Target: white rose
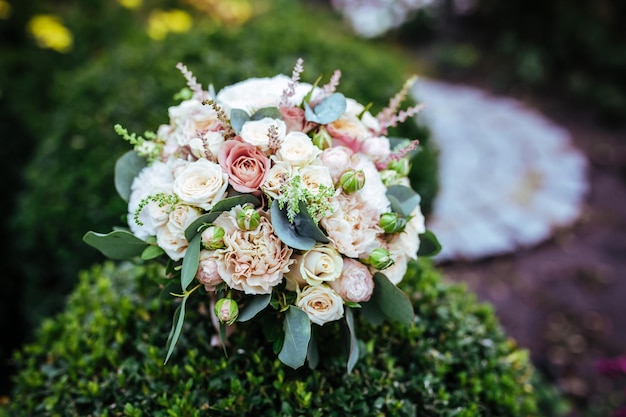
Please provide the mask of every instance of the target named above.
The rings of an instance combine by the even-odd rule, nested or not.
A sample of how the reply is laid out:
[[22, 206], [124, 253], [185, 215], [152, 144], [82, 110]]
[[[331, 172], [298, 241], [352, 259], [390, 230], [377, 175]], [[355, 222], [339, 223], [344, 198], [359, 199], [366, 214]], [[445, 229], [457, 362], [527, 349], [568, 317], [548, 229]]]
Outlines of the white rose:
[[320, 155], [322, 151], [314, 145], [309, 137], [305, 133], [294, 131], [287, 134], [276, 154], [277, 159], [293, 166], [303, 166], [311, 163], [316, 157]]
[[358, 116], [362, 113], [365, 108], [365, 107], [354, 99], [352, 98], [347, 97], [346, 100], [346, 110], [344, 114], [350, 114], [348, 115]]
[[262, 191], [268, 196], [273, 199], [279, 198], [280, 190], [283, 184], [291, 178], [294, 170], [292, 166], [286, 163], [276, 162], [270, 169], [264, 182], [261, 186]]
[[296, 302], [296, 306], [306, 312], [311, 322], [320, 325], [342, 318], [344, 313], [343, 304], [343, 300], [336, 292], [326, 285], [307, 286], [303, 291], [299, 293]]
[[301, 284], [306, 283], [310, 285], [319, 285], [325, 282], [330, 282], [336, 280], [340, 276], [343, 266], [343, 258], [332, 246], [317, 244], [310, 250], [304, 252], [303, 254], [294, 256], [295, 263], [291, 266], [290, 270], [286, 275], [289, 279]]
[[[241, 82], [225, 87], [217, 94], [216, 101], [225, 107], [225, 110], [228, 114], [234, 108], [243, 110], [251, 114], [260, 109], [266, 107], [277, 107], [281, 100], [284, 90], [288, 87], [291, 77], [281, 74], [270, 78], [250, 78]], [[290, 98], [289, 103], [294, 106], [299, 105], [312, 87], [310, 84], [299, 82], [296, 86], [294, 95]]]
[[270, 150], [269, 145], [269, 138], [268, 134], [270, 127], [274, 126], [276, 129], [278, 139], [281, 143], [286, 134], [286, 124], [281, 120], [267, 117], [259, 120], [249, 121], [244, 123], [239, 136], [243, 139], [243, 141], [255, 146], [263, 152], [268, 154]]
[[180, 127], [190, 135], [195, 136], [196, 132], [200, 132], [210, 130], [215, 130], [221, 125], [217, 113], [213, 107], [209, 105], [205, 105], [199, 100], [194, 98], [189, 100], [182, 101], [179, 105], [170, 107], [168, 110], [171, 124], [176, 127]]
[[214, 157], [217, 157], [219, 150], [224, 142], [225, 140], [223, 134], [220, 132], [212, 131], [208, 131], [200, 135], [206, 150], [207, 147], [209, 151]]
[[301, 178], [301, 183], [313, 194], [318, 194], [322, 185], [329, 188], [333, 188], [333, 181], [330, 175], [329, 169], [323, 165], [307, 165], [302, 168], [298, 172]]
[[198, 208], [184, 204], [178, 204], [173, 211], [169, 212], [167, 226], [172, 234], [177, 234], [183, 237], [185, 236], [185, 230], [202, 214]]
[[375, 132], [379, 132], [381, 130], [381, 126], [379, 120], [368, 111], [367, 111], [365, 112], [364, 112], [361, 118], [362, 123], [369, 129]]
[[325, 149], [322, 153], [320, 157], [321, 162], [329, 169], [329, 172], [334, 183], [338, 183], [341, 176], [351, 163], [351, 158], [354, 153], [352, 150], [344, 146], [336, 146]]
[[372, 274], [366, 266], [355, 260], [348, 258], [344, 260], [342, 273], [339, 279], [330, 283], [330, 286], [341, 296], [343, 300], [353, 302], [364, 302], [369, 300], [373, 292], [374, 284]]
[[228, 183], [228, 179], [227, 174], [222, 171], [220, 165], [204, 159], [200, 159], [196, 161], [188, 163], [185, 167], [176, 172], [174, 184], [174, 192], [183, 202], [209, 210], [214, 204], [225, 196]]
[[188, 241], [178, 233], [173, 233], [167, 225], [159, 227], [156, 231], [157, 245], [174, 261], [178, 261], [184, 257], [188, 245]]

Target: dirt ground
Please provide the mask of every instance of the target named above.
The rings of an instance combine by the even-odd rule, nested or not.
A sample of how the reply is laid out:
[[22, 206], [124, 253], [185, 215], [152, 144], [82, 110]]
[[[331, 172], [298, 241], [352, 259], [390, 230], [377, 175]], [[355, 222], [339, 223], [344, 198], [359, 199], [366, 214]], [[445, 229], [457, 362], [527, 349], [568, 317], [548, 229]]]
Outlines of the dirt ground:
[[572, 402], [571, 416], [612, 415], [603, 413], [626, 405], [626, 358], [616, 376], [611, 376], [598, 370], [599, 361], [626, 356], [626, 128], [610, 128], [595, 120], [589, 113], [567, 101], [527, 95], [518, 98], [541, 111], [548, 117], [570, 131], [574, 145], [585, 154], [589, 162], [588, 178], [590, 186], [582, 216], [576, 224], [564, 230], [558, 230], [552, 239], [535, 247], [523, 249], [514, 254], [479, 261], [444, 263], [441, 267], [447, 279], [464, 283], [484, 301], [492, 303], [505, 331], [523, 347], [528, 348], [537, 367], [563, 391]]

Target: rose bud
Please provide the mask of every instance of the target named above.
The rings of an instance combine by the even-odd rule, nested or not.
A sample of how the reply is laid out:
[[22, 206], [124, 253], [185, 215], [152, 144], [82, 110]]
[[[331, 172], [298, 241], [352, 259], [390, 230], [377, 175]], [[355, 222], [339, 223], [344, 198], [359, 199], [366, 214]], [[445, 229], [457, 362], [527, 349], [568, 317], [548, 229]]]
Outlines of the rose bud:
[[383, 270], [390, 267], [394, 264], [394, 260], [392, 259], [389, 251], [383, 248], [377, 248], [372, 251], [369, 257], [366, 261], [368, 264], [379, 270]]
[[398, 160], [393, 160], [388, 164], [387, 169], [392, 170], [396, 172], [401, 176], [407, 176], [409, 173], [410, 169], [410, 165], [409, 160], [405, 158], [402, 158]]
[[382, 215], [379, 221], [379, 225], [386, 233], [390, 234], [402, 232], [405, 228], [407, 224], [406, 218], [396, 213], [392, 212], [389, 212]]
[[347, 169], [341, 176], [340, 181], [340, 185], [346, 193], [350, 193], [355, 192], [359, 190], [364, 187], [365, 181], [365, 173], [361, 170]]
[[313, 144], [322, 150], [332, 147], [332, 138], [329, 134], [324, 127], [320, 127], [317, 132], [313, 135], [312, 140]]
[[201, 236], [202, 248], [209, 250], [213, 250], [220, 249], [225, 247], [224, 238], [225, 232], [223, 228], [218, 226], [209, 226], [202, 232]]
[[233, 324], [236, 320], [238, 316], [239, 312], [238, 304], [234, 300], [227, 298], [222, 298], [216, 302], [214, 309], [216, 315], [220, 322], [229, 326]]
[[237, 217], [237, 223], [240, 229], [245, 230], [253, 230], [257, 228], [260, 222], [260, 215], [253, 207], [249, 205], [245, 205], [242, 210], [238, 212]]

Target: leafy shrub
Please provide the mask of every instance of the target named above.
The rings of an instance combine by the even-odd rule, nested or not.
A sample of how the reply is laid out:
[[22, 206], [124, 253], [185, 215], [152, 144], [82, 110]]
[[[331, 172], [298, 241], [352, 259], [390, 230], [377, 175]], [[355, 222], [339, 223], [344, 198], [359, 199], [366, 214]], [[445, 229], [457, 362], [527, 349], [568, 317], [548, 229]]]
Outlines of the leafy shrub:
[[[173, 97], [186, 83], [175, 67], [178, 61], [185, 63], [204, 85], [212, 82], [217, 89], [252, 76], [266, 76], [289, 72], [300, 55], [305, 61], [305, 77], [312, 83], [319, 74], [329, 77], [334, 69], [341, 68], [344, 75], [340, 88], [348, 95], [383, 108], [409, 75], [408, 61], [398, 54], [353, 38], [343, 31], [333, 16], [316, 9], [303, 8], [291, 2], [277, 1], [265, 12], [241, 27], [218, 26], [214, 20], [198, 18], [193, 30], [187, 33], [170, 35], [162, 42], [154, 42], [142, 30], [124, 31], [126, 35], [74, 69], [54, 73], [49, 90], [50, 112], [37, 112], [33, 98], [18, 100], [23, 123], [37, 143], [33, 158], [24, 171], [26, 188], [19, 194], [14, 216], [9, 220], [16, 238], [15, 252], [9, 261], [18, 265], [20, 279], [28, 290], [16, 304], [26, 313], [31, 324], [62, 306], [63, 296], [74, 287], [77, 272], [102, 259], [101, 255], [82, 242], [82, 235], [89, 230], [98, 230], [107, 225], [125, 225], [125, 206], [113, 188], [113, 166], [115, 159], [130, 147], [113, 132], [113, 124], [120, 123], [131, 131], [156, 130], [159, 124], [167, 122], [167, 107], [176, 103]], [[431, 200], [436, 189], [434, 152], [427, 146], [414, 173], [424, 185], [421, 190], [426, 203]], [[424, 139], [426, 134], [414, 126], [407, 136]]]
[[108, 262], [81, 273], [79, 285], [70, 297], [65, 311], [42, 324], [33, 343], [26, 346], [16, 356], [19, 369], [10, 403], [3, 411], [6, 415], [92, 416], [241, 415], [321, 415], [530, 416], [537, 412], [531, 377], [533, 373], [526, 351], [518, 349], [501, 331], [491, 308], [480, 304], [462, 286], [445, 284], [428, 263], [421, 262], [412, 266], [402, 285], [413, 301], [416, 318], [411, 328], [390, 324], [374, 327], [358, 318], [358, 334], [363, 335], [362, 355], [352, 374], [346, 374], [345, 356], [336, 351], [338, 332], [335, 326], [316, 327], [329, 342], [320, 347], [320, 366], [315, 372], [305, 367], [295, 372], [279, 363], [258, 327], [240, 322], [231, 337], [228, 358], [220, 347], [211, 347], [209, 342], [215, 333], [203, 302], [197, 301], [188, 310], [182, 336], [169, 363], [162, 365], [174, 307], [159, 299], [159, 290], [149, 277], [160, 271], [126, 264], [115, 266]]

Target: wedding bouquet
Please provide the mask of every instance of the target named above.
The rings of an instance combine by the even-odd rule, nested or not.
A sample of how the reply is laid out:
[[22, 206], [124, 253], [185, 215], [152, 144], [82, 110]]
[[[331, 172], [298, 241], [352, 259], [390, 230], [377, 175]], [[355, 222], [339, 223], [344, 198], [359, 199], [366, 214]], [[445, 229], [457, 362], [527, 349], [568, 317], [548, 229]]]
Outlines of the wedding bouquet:
[[212, 86], [205, 91], [185, 65], [177, 64], [188, 84], [181, 93], [182, 103], [169, 109], [169, 123], [138, 137], [117, 124], [116, 131], [134, 147], [116, 162], [115, 187], [128, 204], [128, 229], [119, 229], [107, 234], [88, 232], [83, 240], [113, 259], [137, 258], [163, 260], [167, 263], [165, 291], [179, 299], [167, 345], [166, 363], [182, 331], [187, 300], [194, 294], [204, 293], [210, 302], [219, 340], [226, 351], [227, 330], [236, 322], [259, 320], [272, 331], [265, 332], [280, 360], [291, 368], [301, 367], [307, 359], [313, 368], [319, 359], [311, 327], [342, 320], [349, 334], [348, 373], [352, 370], [359, 354], [353, 311], [357, 309], [374, 324], [387, 319], [410, 324], [415, 316], [409, 298], [396, 286], [403, 278], [410, 260], [435, 254], [439, 248], [436, 238], [425, 227], [418, 194], [412, 190], [408, 177], [412, 155], [417, 151], [418, 141], [388, 137], [388, 130], [420, 111], [420, 105], [398, 110], [413, 80], [408, 81], [385, 109], [373, 116], [367, 107], [336, 91], [342, 74], [337, 70], [325, 85], [302, 83], [303, 61], [298, 59], [290, 77], [252, 78], [215, 92]]

